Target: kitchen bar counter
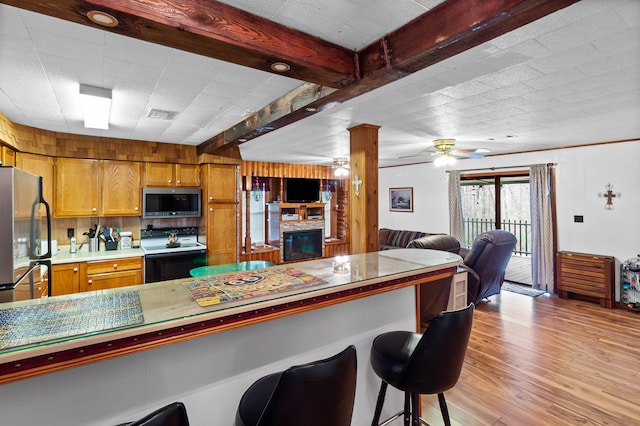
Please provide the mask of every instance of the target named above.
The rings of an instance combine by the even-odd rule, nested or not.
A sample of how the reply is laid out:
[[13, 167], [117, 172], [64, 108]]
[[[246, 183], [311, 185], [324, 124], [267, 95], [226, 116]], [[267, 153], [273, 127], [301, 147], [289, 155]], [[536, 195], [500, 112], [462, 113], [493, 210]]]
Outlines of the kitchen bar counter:
[[[221, 418], [232, 418], [235, 407], [230, 407], [254, 377], [272, 369], [271, 363], [290, 365], [335, 352], [353, 342], [359, 347], [359, 382], [372, 380], [368, 367], [368, 342], [382, 330], [408, 326], [415, 330], [417, 326], [415, 286], [454, 275], [462, 258], [449, 252], [419, 249], [401, 249], [343, 257], [347, 263], [338, 266], [335, 259], [321, 259], [271, 267], [275, 268], [290, 267], [324, 280], [322, 284], [281, 293], [200, 307], [184, 284], [199, 278], [176, 280], [91, 293], [109, 294], [138, 290], [145, 321], [138, 325], [22, 347], [4, 349], [0, 354], [0, 398], [10, 397], [16, 419], [28, 410], [20, 410], [21, 401], [31, 401], [32, 395], [15, 396], [14, 389], [22, 389], [23, 379], [30, 377], [52, 386], [72, 386], [80, 393], [85, 386], [114, 394], [126, 389], [127, 399], [123, 404], [134, 404], [132, 419], [166, 399], [200, 399], [203, 391], [209, 401], [220, 399]], [[125, 419], [114, 414], [102, 423], [74, 418], [79, 413], [71, 413], [59, 424], [113, 424]], [[373, 389], [371, 399], [367, 393], [360, 395], [355, 420], [365, 412], [377, 389]], [[110, 384], [115, 377], [136, 382], [132, 384], [117, 383], [112, 392]], [[207, 419], [207, 407], [200, 407], [204, 412], [194, 414], [194, 418]], [[77, 374], [63, 369], [84, 366]], [[105, 408], [97, 406], [87, 410], [93, 414]], [[152, 376], [161, 372], [162, 385]], [[32, 421], [38, 421], [38, 413], [32, 413]], [[39, 300], [15, 303], [44, 303]], [[80, 295], [68, 295], [60, 298], [74, 298]], [[200, 383], [207, 376], [210, 384]], [[141, 394], [129, 394], [140, 388]], [[161, 396], [157, 392], [171, 394]]]

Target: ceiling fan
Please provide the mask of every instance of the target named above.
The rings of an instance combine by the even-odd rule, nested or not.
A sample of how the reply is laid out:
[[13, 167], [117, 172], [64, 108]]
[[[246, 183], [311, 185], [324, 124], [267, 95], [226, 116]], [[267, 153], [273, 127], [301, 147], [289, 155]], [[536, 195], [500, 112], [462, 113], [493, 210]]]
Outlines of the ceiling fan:
[[457, 158], [483, 158], [483, 156], [491, 151], [487, 148], [467, 149], [453, 149], [456, 141], [455, 139], [437, 139], [433, 141], [434, 147], [421, 153], [412, 156], [400, 157], [402, 158], [406, 158], [418, 156], [435, 156], [434, 164], [437, 166], [450, 165], [455, 164]]

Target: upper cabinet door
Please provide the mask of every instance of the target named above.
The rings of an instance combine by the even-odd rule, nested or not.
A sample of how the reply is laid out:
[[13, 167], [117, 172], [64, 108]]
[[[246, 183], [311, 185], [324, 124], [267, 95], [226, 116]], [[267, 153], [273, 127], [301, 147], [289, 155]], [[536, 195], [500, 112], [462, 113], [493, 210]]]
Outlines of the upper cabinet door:
[[175, 186], [174, 169], [173, 164], [167, 163], [146, 163], [145, 168], [145, 186], [158, 187], [170, 187]]
[[154, 187], [200, 187], [200, 165], [184, 164], [160, 163], [146, 163], [145, 170], [145, 186]]
[[99, 160], [67, 158], [57, 158], [55, 162], [55, 182], [54, 191], [55, 195], [54, 212], [54, 217], [85, 217], [98, 216], [100, 211], [99, 206]]
[[175, 166], [176, 186], [189, 187], [199, 187], [201, 182], [200, 177], [200, 165], [182, 164], [176, 164]]
[[54, 180], [53, 163], [53, 157], [48, 156], [17, 152], [16, 157], [16, 167], [17, 167], [28, 172], [43, 177], [43, 195], [45, 200], [53, 207], [54, 200], [53, 195]]
[[137, 162], [104, 160], [102, 163], [102, 215], [109, 216], [139, 216], [141, 213], [141, 165]]
[[0, 146], [0, 161], [3, 166], [16, 166], [16, 152], [9, 148], [5, 146]]

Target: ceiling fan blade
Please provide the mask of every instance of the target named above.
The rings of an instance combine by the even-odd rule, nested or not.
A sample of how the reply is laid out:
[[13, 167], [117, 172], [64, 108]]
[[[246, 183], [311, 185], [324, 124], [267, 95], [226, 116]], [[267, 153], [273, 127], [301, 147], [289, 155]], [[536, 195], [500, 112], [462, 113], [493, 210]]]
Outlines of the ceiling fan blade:
[[411, 155], [398, 157], [400, 159], [408, 158], [421, 157], [425, 156], [428, 157], [434, 156], [438, 155], [438, 153], [433, 151], [422, 151], [422, 152]]
[[457, 153], [453, 154], [454, 157], [459, 158], [463, 158], [476, 159], [483, 158], [486, 156], [485, 155], [481, 153], [469, 152], [467, 153]]

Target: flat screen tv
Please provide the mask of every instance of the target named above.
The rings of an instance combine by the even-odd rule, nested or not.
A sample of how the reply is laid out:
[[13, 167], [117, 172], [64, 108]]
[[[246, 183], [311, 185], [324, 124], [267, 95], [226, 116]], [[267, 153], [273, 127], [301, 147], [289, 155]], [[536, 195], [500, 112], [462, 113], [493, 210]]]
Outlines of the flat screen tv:
[[285, 181], [284, 197], [286, 202], [291, 203], [301, 203], [318, 202], [320, 198], [320, 179], [290, 178], [286, 178]]

